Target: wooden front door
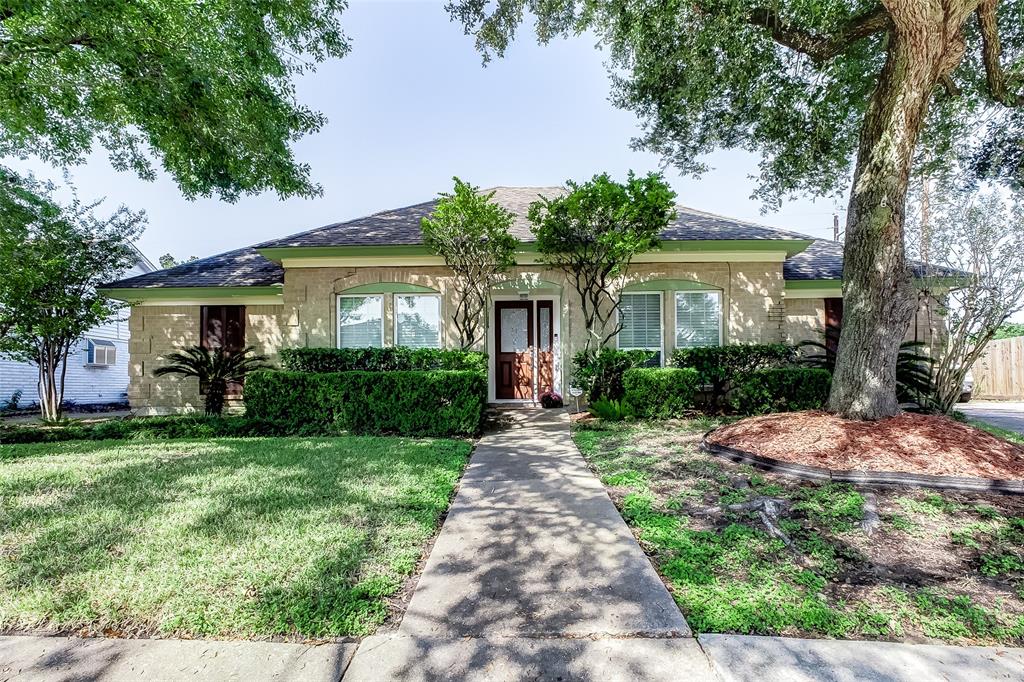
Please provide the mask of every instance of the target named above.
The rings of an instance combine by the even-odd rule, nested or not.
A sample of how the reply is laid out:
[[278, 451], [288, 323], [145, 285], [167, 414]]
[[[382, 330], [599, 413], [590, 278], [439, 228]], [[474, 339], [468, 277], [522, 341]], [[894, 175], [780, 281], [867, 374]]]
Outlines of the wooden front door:
[[830, 358], [834, 358], [837, 354], [840, 336], [843, 313], [843, 298], [824, 298], [825, 318], [825, 339], [826, 353]]
[[497, 399], [533, 399], [533, 387], [534, 305], [532, 301], [500, 301], [495, 303], [495, 332], [494, 346], [496, 350], [495, 358], [496, 384], [495, 394]]

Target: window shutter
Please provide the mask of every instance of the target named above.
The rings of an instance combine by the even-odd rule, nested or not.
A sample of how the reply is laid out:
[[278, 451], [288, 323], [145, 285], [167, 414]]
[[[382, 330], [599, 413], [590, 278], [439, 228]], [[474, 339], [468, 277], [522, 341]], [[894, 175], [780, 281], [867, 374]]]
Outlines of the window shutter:
[[676, 347], [716, 346], [721, 344], [721, 324], [722, 316], [720, 292], [698, 291], [700, 292], [676, 292]]

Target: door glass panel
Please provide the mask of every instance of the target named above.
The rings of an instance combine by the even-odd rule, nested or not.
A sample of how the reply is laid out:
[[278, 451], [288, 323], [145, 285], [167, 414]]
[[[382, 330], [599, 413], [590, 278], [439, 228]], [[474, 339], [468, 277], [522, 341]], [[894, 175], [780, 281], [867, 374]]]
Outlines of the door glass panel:
[[524, 308], [502, 308], [500, 312], [501, 335], [500, 352], [505, 353], [520, 352], [526, 352], [529, 346], [527, 325], [528, 319], [528, 310]]
[[539, 325], [539, 334], [538, 347], [541, 352], [546, 352], [551, 350], [551, 309], [547, 307], [538, 307]]

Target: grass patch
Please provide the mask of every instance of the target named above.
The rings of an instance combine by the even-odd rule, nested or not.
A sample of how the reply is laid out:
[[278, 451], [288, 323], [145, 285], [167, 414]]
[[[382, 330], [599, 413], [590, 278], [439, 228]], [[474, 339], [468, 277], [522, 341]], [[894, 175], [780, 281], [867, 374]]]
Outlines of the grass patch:
[[267, 636], [326, 637], [369, 634], [388, 617], [388, 599], [413, 570], [448, 501], [469, 454], [470, 445], [460, 441], [362, 437], [175, 440], [152, 442], [81, 442], [0, 447], [0, 629], [39, 628], [194, 637], [258, 637]]
[[[713, 632], [899, 640], [910, 636], [962, 643], [1019, 643], [1024, 635], [1024, 606], [1021, 585], [1024, 550], [1023, 500], [1002, 496], [963, 496], [874, 490], [883, 527], [870, 538], [860, 529], [865, 493], [851, 485], [810, 483], [775, 476], [703, 454], [696, 449], [706, 424], [629, 423], [576, 425], [573, 435], [585, 457], [607, 486], [621, 513], [656, 566], [693, 629], [699, 632]], [[707, 509], [751, 500], [760, 496], [785, 499], [790, 505], [778, 524], [793, 542], [793, 550], [769, 533], [756, 512], [705, 513]]]

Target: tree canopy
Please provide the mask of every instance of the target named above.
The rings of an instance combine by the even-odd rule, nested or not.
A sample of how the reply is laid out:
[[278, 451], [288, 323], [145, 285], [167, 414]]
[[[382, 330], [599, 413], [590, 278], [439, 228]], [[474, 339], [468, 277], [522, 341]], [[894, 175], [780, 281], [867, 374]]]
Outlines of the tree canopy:
[[[528, 12], [533, 16], [539, 42], [592, 30], [611, 54], [612, 99], [618, 106], [635, 111], [646, 125], [636, 145], [658, 153], [684, 173], [703, 173], [707, 168], [702, 156], [718, 148], [742, 148], [761, 156], [756, 195], [771, 208], [792, 194], [842, 195], [847, 189], [865, 115], [883, 65], [894, 21], [890, 6], [917, 5], [922, 13], [943, 14], [938, 0], [880, 2], [872, 0], [537, 0], [459, 0], [448, 3], [449, 13], [473, 35], [485, 60], [504, 54]], [[951, 16], [946, 21], [964, 53], [933, 93], [930, 115], [922, 140], [933, 163], [952, 160], [951, 152], [977, 161], [973, 168], [1024, 183], [1024, 0], [963, 0], [949, 3]]]
[[587, 182], [567, 181], [568, 194], [542, 199], [532, 204], [528, 213], [536, 239], [535, 245], [543, 261], [563, 271], [579, 296], [587, 337], [585, 350], [589, 351], [593, 339], [602, 347], [621, 330], [621, 323], [609, 324], [619, 307], [619, 286], [634, 256], [658, 248], [660, 234], [675, 216], [675, 193], [660, 174], [651, 173], [639, 178], [631, 170], [625, 183], [616, 182], [606, 174], [597, 175]]
[[344, 55], [349, 47], [338, 22], [346, 0], [263, 0], [259, 2], [150, 0], [146, 2], [111, 2], [107, 0], [25, 0], [0, 4], [0, 155], [24, 157], [32, 153], [60, 167], [82, 162], [97, 142], [108, 150], [113, 166], [152, 179], [158, 162], [188, 197], [215, 194], [232, 201], [242, 194], [273, 190], [283, 197], [316, 195], [320, 189], [310, 179], [310, 167], [296, 161], [290, 144], [324, 125], [324, 117], [297, 102], [293, 79], [325, 59]]
[[443, 257], [448, 266], [454, 273], [455, 302], [453, 320], [460, 337], [460, 344], [463, 349], [471, 349], [482, 339], [482, 333], [486, 326], [486, 305], [492, 288], [507, 269], [515, 264], [515, 253], [519, 241], [509, 232], [515, 215], [492, 200], [495, 192], [483, 193], [478, 188], [455, 177], [453, 193], [441, 193], [434, 211], [420, 222], [424, 243], [435, 253]]

